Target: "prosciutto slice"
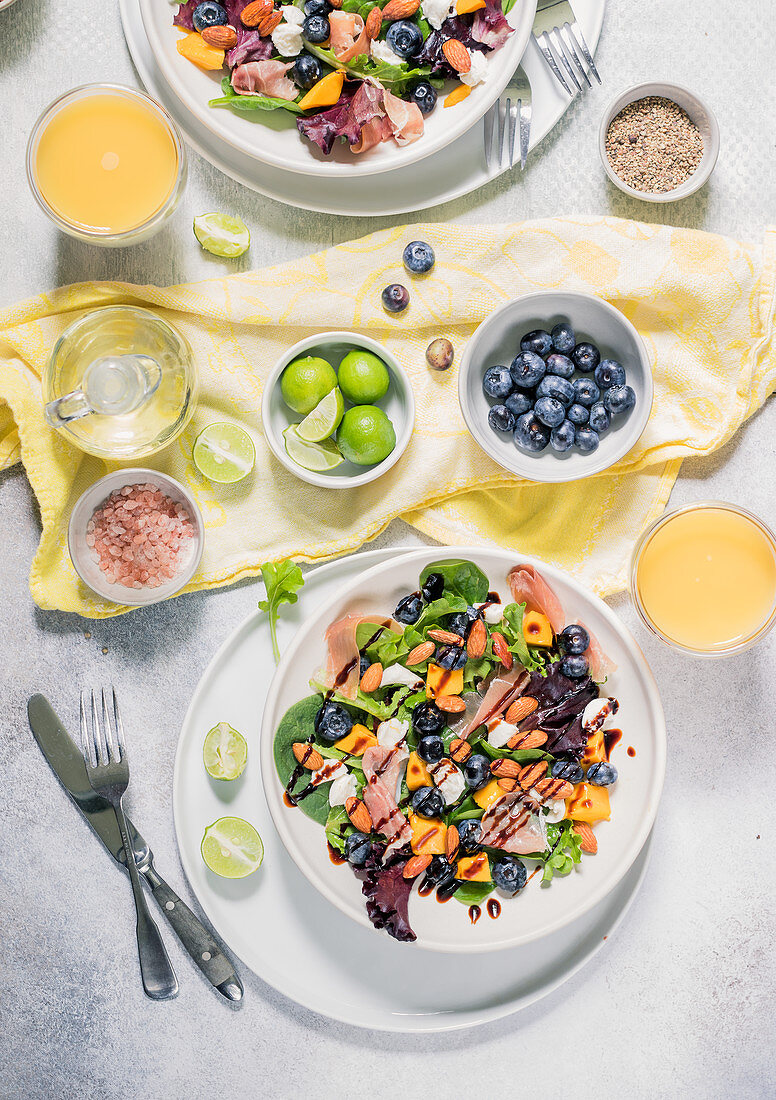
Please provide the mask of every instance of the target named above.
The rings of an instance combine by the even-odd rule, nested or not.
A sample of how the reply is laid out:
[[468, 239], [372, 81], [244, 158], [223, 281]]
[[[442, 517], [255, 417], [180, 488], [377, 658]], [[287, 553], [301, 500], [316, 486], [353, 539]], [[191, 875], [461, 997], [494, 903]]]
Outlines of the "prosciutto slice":
[[502, 715], [513, 701], [518, 697], [529, 680], [529, 675], [521, 665], [516, 664], [507, 672], [500, 672], [492, 679], [480, 704], [473, 716], [458, 736], [466, 739], [481, 725]]
[[363, 19], [360, 15], [348, 13], [339, 10], [329, 12], [330, 36], [329, 46], [335, 54], [338, 60], [344, 64], [351, 60], [355, 57], [369, 52], [369, 40], [367, 36]]
[[238, 66], [233, 70], [231, 80], [234, 91], [241, 95], [257, 94], [291, 101], [295, 99], [298, 92], [296, 85], [285, 75], [294, 63], [285, 63], [274, 60], [261, 60], [246, 63]]
[[375, 831], [382, 834], [391, 842], [386, 851], [386, 856], [411, 840], [412, 831], [408, 821], [397, 805], [396, 796], [400, 775], [409, 755], [404, 742], [390, 748], [377, 745], [369, 748], [363, 753], [362, 762], [366, 783], [363, 794], [364, 802], [371, 816]]
[[385, 89], [383, 99], [383, 106], [391, 125], [393, 136], [398, 145], [402, 146], [415, 142], [422, 136], [424, 129], [423, 116], [417, 104], [406, 102]]
[[392, 620], [376, 614], [372, 615], [350, 614], [330, 625], [325, 632], [325, 639], [327, 646], [327, 658], [325, 666], [317, 671], [313, 679], [317, 687], [336, 691], [349, 700], [356, 700], [360, 678], [360, 655], [356, 637], [357, 627], [363, 623], [375, 624], [375, 633], [379, 627], [395, 630], [400, 633], [403, 628]]
[[507, 795], [484, 813], [481, 823], [482, 830], [481, 844], [515, 854], [526, 854], [543, 851], [547, 848], [546, 827], [541, 815], [534, 812], [523, 800], [523, 795], [515, 793]]

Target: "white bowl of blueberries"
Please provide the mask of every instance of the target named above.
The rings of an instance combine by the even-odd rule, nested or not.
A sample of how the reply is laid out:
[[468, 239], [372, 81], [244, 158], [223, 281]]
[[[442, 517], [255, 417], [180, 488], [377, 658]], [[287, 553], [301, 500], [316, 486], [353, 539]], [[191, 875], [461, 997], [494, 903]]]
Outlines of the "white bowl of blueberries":
[[534, 292], [503, 304], [481, 324], [467, 345], [459, 372], [459, 402], [468, 428], [481, 447], [505, 469], [536, 482], [566, 482], [597, 474], [620, 460], [637, 443], [649, 419], [653, 397], [652, 373], [643, 342], [633, 325], [617, 309], [601, 299], [583, 292]]

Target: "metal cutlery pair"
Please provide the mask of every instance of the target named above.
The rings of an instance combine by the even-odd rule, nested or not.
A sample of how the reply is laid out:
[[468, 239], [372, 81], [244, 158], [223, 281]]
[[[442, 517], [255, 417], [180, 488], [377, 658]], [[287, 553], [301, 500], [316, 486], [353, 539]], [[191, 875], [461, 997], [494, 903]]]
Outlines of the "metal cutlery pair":
[[[44, 696], [35, 694], [28, 702], [28, 714], [32, 732], [46, 759], [76, 805], [116, 861], [129, 872], [138, 914], [137, 935], [143, 985], [148, 997], [166, 999], [177, 994], [178, 984], [158, 930], [148, 910], [140, 879], [144, 878], [163, 914], [190, 956], [211, 984], [227, 999], [234, 1002], [241, 1001], [244, 989], [231, 964], [212, 934], [157, 873], [149, 846], [123, 811], [121, 799], [129, 781], [129, 770], [122, 725], [113, 689], [102, 693], [101, 706], [93, 693], [81, 697], [81, 732], [84, 751], [80, 752]], [[126, 852], [134, 852], [134, 860], [127, 858]]]

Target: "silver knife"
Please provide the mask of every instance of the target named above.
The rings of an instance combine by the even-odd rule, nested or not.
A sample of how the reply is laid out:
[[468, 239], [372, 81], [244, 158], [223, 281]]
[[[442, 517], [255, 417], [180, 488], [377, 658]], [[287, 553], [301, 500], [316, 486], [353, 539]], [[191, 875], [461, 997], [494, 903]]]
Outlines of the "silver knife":
[[[77, 807], [119, 865], [126, 871], [126, 861], [118, 825], [113, 808], [106, 800], [94, 793], [89, 782], [81, 753], [66, 731], [47, 699], [37, 693], [28, 700], [28, 714], [31, 730], [46, 759]], [[223, 952], [213, 935], [155, 871], [151, 849], [128, 817], [127, 824], [136, 853], [138, 870], [145, 878], [161, 910], [185, 949], [212, 985], [227, 999], [234, 1002], [241, 1001], [244, 990], [231, 962]]]

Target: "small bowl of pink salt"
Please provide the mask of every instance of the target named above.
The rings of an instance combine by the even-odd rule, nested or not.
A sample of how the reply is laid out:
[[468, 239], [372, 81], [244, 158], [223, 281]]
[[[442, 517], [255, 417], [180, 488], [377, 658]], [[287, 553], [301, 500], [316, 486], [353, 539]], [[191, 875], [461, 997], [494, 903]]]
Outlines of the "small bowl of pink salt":
[[137, 606], [158, 602], [176, 594], [189, 582], [199, 566], [204, 542], [204, 527], [200, 511], [191, 493], [173, 478], [150, 469], [132, 468], [108, 474], [90, 487], [78, 500], [71, 514], [68, 533], [68, 542], [71, 559], [80, 578], [97, 594], [114, 603]]

